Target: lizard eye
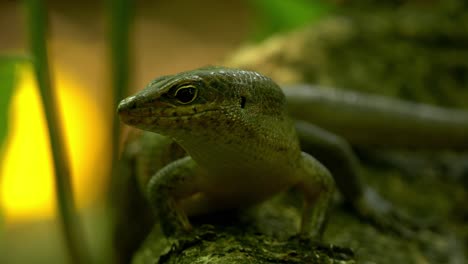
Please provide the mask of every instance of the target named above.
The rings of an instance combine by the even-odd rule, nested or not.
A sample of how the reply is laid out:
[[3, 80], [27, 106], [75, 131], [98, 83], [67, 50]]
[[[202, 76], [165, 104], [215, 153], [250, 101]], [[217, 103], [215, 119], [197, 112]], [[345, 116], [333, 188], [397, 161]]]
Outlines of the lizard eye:
[[187, 104], [193, 102], [196, 98], [198, 94], [198, 90], [195, 86], [191, 85], [185, 85], [180, 87], [175, 91], [174, 96], [181, 104]]

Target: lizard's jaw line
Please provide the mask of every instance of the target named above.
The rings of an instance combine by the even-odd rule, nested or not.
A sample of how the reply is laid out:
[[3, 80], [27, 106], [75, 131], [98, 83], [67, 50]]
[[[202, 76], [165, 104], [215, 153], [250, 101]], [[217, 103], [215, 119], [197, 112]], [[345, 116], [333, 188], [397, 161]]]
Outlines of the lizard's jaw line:
[[[217, 108], [216, 109], [212, 109], [201, 111], [195, 113], [181, 114], [173, 116], [174, 115], [164, 115], [140, 113], [136, 113], [132, 111], [119, 112], [120, 118], [122, 122], [130, 126], [145, 130], [148, 130], [157, 133], [163, 133], [164, 130], [174, 126], [180, 126], [181, 124], [177, 122], [186, 122], [187, 120], [200, 118], [203, 119], [202, 115], [207, 115], [207, 113], [222, 113], [223, 109]], [[155, 124], [158, 127], [155, 130]]]
[[[195, 113], [180, 114], [174, 115], [164, 115], [152, 113], [151, 112], [152, 111], [147, 111], [151, 113], [148, 113], [150, 114], [142, 113], [144, 114], [138, 113], [133, 112], [135, 111], [130, 111], [122, 114], [129, 117], [140, 118], [145, 118], [150, 117], [148, 118], [167, 119], [176, 119], [182, 117], [194, 117], [199, 116], [205, 114], [209, 112], [220, 112], [223, 110], [218, 108], [217, 108], [215, 109], [210, 109], [202, 111], [198, 111]], [[120, 113], [119, 113], [119, 114], [123, 115]]]

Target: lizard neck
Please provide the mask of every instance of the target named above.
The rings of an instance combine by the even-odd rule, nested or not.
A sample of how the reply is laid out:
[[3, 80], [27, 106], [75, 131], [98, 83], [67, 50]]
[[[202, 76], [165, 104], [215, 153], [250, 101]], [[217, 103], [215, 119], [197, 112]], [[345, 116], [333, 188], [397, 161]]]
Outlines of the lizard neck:
[[[265, 117], [260, 119], [252, 117], [247, 114], [227, 112], [221, 112], [216, 118], [216, 126], [211, 126], [204, 129], [192, 130], [192, 133], [182, 132], [175, 135], [174, 139], [191, 155], [194, 160], [204, 168], [218, 172], [227, 170], [236, 171], [240, 169], [252, 171], [253, 167], [260, 168], [291, 167], [289, 166], [283, 166], [285, 162], [293, 165], [299, 160], [300, 154], [300, 148], [292, 120], [288, 116], [284, 115]], [[237, 116], [237, 122], [232, 122], [232, 116]]]

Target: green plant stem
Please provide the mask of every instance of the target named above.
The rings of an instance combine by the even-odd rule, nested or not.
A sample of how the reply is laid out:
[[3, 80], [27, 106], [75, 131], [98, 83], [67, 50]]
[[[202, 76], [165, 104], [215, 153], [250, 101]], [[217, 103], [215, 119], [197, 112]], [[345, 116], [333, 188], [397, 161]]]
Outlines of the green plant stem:
[[[112, 118], [112, 144], [111, 148], [112, 158], [111, 162], [112, 166], [111, 176], [108, 182], [107, 201], [108, 208], [112, 210], [111, 215], [115, 218], [116, 203], [115, 205], [116, 195], [120, 195], [120, 193], [115, 193], [118, 188], [121, 184], [118, 168], [119, 154], [119, 147], [121, 136], [121, 127], [118, 116], [115, 112], [118, 104], [128, 92], [129, 80], [129, 51], [130, 41], [129, 34], [133, 13], [133, 5], [131, 1], [125, 0], [107, 0], [107, 10], [109, 10], [109, 38], [110, 58], [109, 62], [111, 67], [111, 86], [113, 91]], [[115, 240], [115, 223], [116, 219], [112, 218], [110, 234], [111, 242], [114, 247]], [[110, 261], [116, 263], [120, 263], [122, 259], [118, 259], [120, 255], [118, 252], [115, 252], [116, 248], [113, 248], [112, 257], [116, 259]]]
[[[129, 30], [131, 23], [132, 11], [132, 6], [131, 1], [125, 0], [108, 0], [110, 15], [110, 42], [112, 79], [113, 95], [113, 109], [115, 110], [119, 102], [125, 95], [128, 90], [129, 76]], [[120, 123], [116, 114], [114, 114], [113, 117], [112, 143], [113, 149], [113, 169], [118, 159], [118, 148], [120, 137]]]
[[111, 83], [113, 91], [113, 102], [112, 107], [113, 111], [112, 136], [112, 178], [118, 177], [117, 164], [119, 157], [118, 147], [120, 142], [120, 124], [118, 116], [115, 112], [118, 104], [126, 94], [128, 90], [129, 76], [129, 30], [131, 23], [132, 11], [132, 6], [131, 1], [125, 0], [107, 0], [110, 20], [110, 30], [109, 34], [110, 46], [110, 61], [112, 77]]
[[89, 263], [90, 259], [85, 249], [78, 216], [75, 206], [70, 173], [65, 145], [65, 141], [61, 132], [58, 102], [52, 86], [48, 62], [46, 40], [46, 12], [43, 1], [37, 0], [26, 0], [27, 14], [28, 21], [27, 22], [30, 46], [34, 68], [47, 122], [50, 143], [52, 151], [55, 181], [55, 185], [58, 207], [58, 211], [60, 218], [67, 248], [72, 263]]

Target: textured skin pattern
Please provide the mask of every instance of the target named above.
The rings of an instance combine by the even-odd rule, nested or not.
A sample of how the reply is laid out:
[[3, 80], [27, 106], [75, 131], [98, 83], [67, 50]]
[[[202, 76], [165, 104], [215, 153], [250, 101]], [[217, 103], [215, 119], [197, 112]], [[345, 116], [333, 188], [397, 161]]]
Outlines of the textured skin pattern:
[[[292, 186], [299, 186], [305, 193], [305, 204], [302, 231], [316, 237], [321, 235], [326, 218], [326, 214], [334, 185], [330, 174], [323, 166], [307, 154], [301, 152], [293, 121], [287, 113], [285, 96], [279, 87], [270, 79], [255, 72], [223, 68], [205, 68], [169, 76], [163, 76], [153, 81], [143, 90], [137, 94], [122, 101], [119, 106], [119, 114], [123, 122], [140, 129], [158, 133], [170, 137], [188, 152], [190, 157], [177, 160], [158, 171], [149, 182], [148, 195], [160, 219], [164, 232], [168, 235], [191, 229], [185, 214], [196, 214], [231, 208], [242, 207], [265, 199]], [[187, 87], [191, 89], [189, 94], [194, 94], [193, 98], [180, 98], [180, 91]]]

